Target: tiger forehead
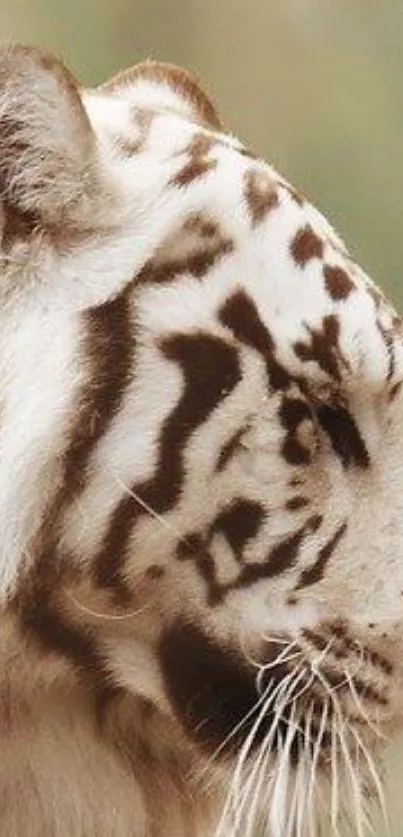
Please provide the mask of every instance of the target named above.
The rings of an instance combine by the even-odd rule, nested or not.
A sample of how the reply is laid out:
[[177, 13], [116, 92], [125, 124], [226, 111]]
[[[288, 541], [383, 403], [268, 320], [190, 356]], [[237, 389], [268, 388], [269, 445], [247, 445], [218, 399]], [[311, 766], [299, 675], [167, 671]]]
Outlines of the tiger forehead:
[[[212, 123], [207, 127], [204, 118], [197, 126], [188, 115], [180, 120], [167, 108], [147, 107], [130, 102], [128, 122], [123, 120], [121, 136], [114, 126], [114, 151], [126, 166], [129, 158], [136, 169], [143, 159], [164, 160], [165, 170], [161, 179], [161, 189], [175, 205], [169, 225], [137, 275], [138, 286], [179, 288], [190, 297], [196, 293], [187, 280], [196, 279], [201, 284], [200, 298], [205, 298], [203, 287], [210, 280], [216, 279], [222, 292], [232, 295], [235, 282], [224, 284], [223, 275], [239, 276], [239, 263], [247, 247], [254, 257], [238, 284], [246, 287], [275, 339], [279, 330], [294, 359], [320, 381], [354, 386], [359, 378], [377, 389], [387, 381], [391, 389], [401, 378], [396, 357], [396, 321], [378, 292], [352, 259], [331, 227], [304, 197], [270, 167], [258, 160], [235, 139], [217, 131]], [[146, 76], [150, 83], [161, 80], [160, 71], [148, 69]], [[115, 108], [111, 94], [111, 114]], [[131, 81], [123, 77], [122, 86]]]

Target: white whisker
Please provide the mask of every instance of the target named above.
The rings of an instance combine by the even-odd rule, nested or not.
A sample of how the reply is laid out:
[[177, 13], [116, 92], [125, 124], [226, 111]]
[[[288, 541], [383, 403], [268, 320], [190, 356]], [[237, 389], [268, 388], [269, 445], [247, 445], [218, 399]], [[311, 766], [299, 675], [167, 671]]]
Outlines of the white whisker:
[[333, 834], [339, 837], [340, 832], [338, 827], [340, 803], [339, 800], [339, 790], [338, 747], [337, 714], [333, 713], [331, 724], [331, 808], [331, 815], [330, 817]]
[[390, 827], [389, 816], [388, 816], [384, 790], [372, 757], [357, 730], [352, 726], [351, 731], [357, 743], [359, 749], [362, 753], [367, 765], [376, 793], [382, 816], [387, 833], [390, 834]]
[[350, 751], [346, 739], [346, 733], [344, 720], [340, 716], [338, 728], [338, 736], [344, 760], [350, 779], [349, 787], [351, 791], [353, 807], [355, 816], [355, 823], [358, 837], [365, 837], [365, 830], [367, 827], [367, 823], [363, 807], [362, 790], [359, 778], [351, 758]]
[[253, 706], [233, 728], [220, 744], [209, 758], [203, 769], [199, 775], [199, 779], [201, 779], [209, 768], [212, 762], [215, 761], [225, 748], [248, 721], [254, 715], [261, 705], [266, 701], [273, 680], [270, 680], [266, 688], [265, 692], [260, 695]]
[[74, 594], [70, 591], [66, 589], [65, 593], [66, 597], [80, 610], [88, 616], [106, 621], [126, 621], [139, 615], [150, 607], [151, 601], [146, 602], [143, 606], [133, 611], [129, 611], [123, 614], [109, 614], [97, 611], [92, 609], [80, 602]]
[[[186, 543], [186, 540], [181, 532], [162, 516], [151, 507], [139, 494], [129, 487], [108, 467], [106, 471], [122, 489], [126, 495], [132, 497], [141, 508], [171, 534], [178, 540]], [[194, 551], [190, 543], [188, 547]]]
[[266, 714], [272, 698], [271, 694], [263, 704], [260, 712], [245, 740], [242, 746], [236, 763], [233, 777], [231, 782], [222, 814], [216, 833], [217, 837], [223, 833], [222, 829], [225, 825], [228, 814], [233, 817], [235, 808], [235, 817], [234, 834], [236, 832], [243, 808], [242, 796], [245, 796], [245, 788], [240, 791], [240, 787], [242, 780], [242, 773], [244, 766], [246, 760], [252, 747], [256, 734]]
[[360, 714], [368, 727], [378, 738], [382, 738], [383, 740], [387, 740], [387, 736], [380, 731], [371, 720], [368, 715], [363, 706], [362, 700], [360, 698], [358, 694], [352, 677], [349, 671], [345, 668], [346, 682], [348, 683], [352, 697]]

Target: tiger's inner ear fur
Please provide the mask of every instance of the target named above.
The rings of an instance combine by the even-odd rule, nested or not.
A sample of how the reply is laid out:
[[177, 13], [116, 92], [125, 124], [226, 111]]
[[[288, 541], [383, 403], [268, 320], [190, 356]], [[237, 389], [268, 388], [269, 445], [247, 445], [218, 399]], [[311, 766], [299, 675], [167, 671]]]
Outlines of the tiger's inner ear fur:
[[172, 64], [152, 61], [147, 61], [120, 73], [97, 89], [101, 92], [105, 92], [132, 98], [138, 106], [153, 107], [177, 112], [204, 126], [218, 131], [222, 130], [222, 125], [215, 107], [194, 76], [187, 71]]
[[38, 227], [84, 225], [97, 187], [95, 136], [80, 98], [78, 85], [74, 78], [59, 60], [37, 49], [18, 45], [0, 47], [0, 194], [6, 216], [7, 208], [28, 218]]

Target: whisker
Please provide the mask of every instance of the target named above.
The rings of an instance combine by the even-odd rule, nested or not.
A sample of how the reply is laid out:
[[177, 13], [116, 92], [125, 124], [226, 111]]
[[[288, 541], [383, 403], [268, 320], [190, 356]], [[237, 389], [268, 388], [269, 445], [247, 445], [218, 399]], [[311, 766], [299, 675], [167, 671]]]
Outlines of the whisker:
[[[261, 797], [261, 791], [264, 779], [267, 779], [267, 771], [268, 765], [271, 755], [271, 747], [267, 740], [268, 736], [262, 743], [257, 760], [252, 772], [250, 779], [250, 787], [254, 789], [254, 798], [250, 806], [245, 823], [245, 831], [246, 835], [253, 835], [253, 830], [256, 820], [256, 810]], [[258, 777], [256, 783], [254, 780], [257, 773]]]
[[351, 731], [356, 741], [359, 748], [363, 755], [372, 779], [381, 811], [384, 824], [388, 835], [390, 834], [390, 824], [384, 791], [382, 783], [372, 757], [357, 730], [352, 726]]
[[[314, 828], [312, 829], [314, 804], [316, 793], [316, 777], [318, 761], [320, 753], [321, 745], [329, 711], [328, 708], [328, 703], [327, 701], [323, 704], [321, 719], [318, 732], [315, 738], [313, 751], [313, 755], [311, 757], [311, 772], [308, 793], [308, 806], [310, 813], [311, 830], [313, 834], [316, 834], [316, 823]], [[312, 725], [313, 704], [311, 704], [312, 708], [312, 712], [310, 720]]]
[[302, 649], [293, 654], [288, 654], [296, 643], [294, 640], [285, 647], [274, 659], [267, 663], [261, 664], [259, 667], [259, 672], [256, 679], [256, 687], [259, 694], [262, 688], [261, 681], [268, 670], [275, 668], [280, 665], [284, 665], [291, 661], [297, 659], [303, 655]]
[[133, 498], [141, 508], [171, 534], [178, 540], [185, 544], [191, 552], [195, 553], [196, 551], [192, 543], [188, 542], [185, 537], [181, 532], [154, 509], [136, 492], [125, 484], [110, 468], [105, 468], [107, 472], [123, 490], [125, 494]]
[[311, 837], [315, 837], [316, 831], [313, 806], [314, 795], [313, 766], [313, 761], [311, 752], [312, 738], [311, 732], [312, 726], [313, 706], [312, 702], [308, 708], [305, 723], [304, 752], [305, 760], [308, 767], [309, 764], [309, 783], [306, 792], [306, 805], [308, 814], [309, 832]]
[[[294, 770], [294, 774], [293, 778], [294, 782], [293, 787], [293, 792], [290, 791], [290, 802], [288, 812], [288, 825], [285, 837], [295, 837], [295, 831], [297, 808], [299, 803], [298, 794], [299, 788], [297, 782], [297, 770], [301, 763], [300, 760], [300, 756], [299, 739], [297, 739], [299, 751], [298, 756], [297, 764]], [[296, 728], [299, 732], [301, 731], [300, 720]]]
[[368, 727], [377, 737], [387, 741], [387, 736], [379, 730], [371, 720], [368, 715], [363, 706], [362, 701], [359, 696], [356, 689], [353, 679], [349, 671], [345, 668], [346, 681], [349, 686], [350, 692], [353, 698], [357, 708], [360, 714]]
[[[228, 792], [227, 797], [216, 833], [217, 837], [222, 833], [222, 828], [225, 822], [228, 813], [232, 813], [238, 802], [240, 795], [242, 800], [242, 794], [239, 793], [239, 787], [245, 762], [252, 746], [255, 736], [272, 700], [271, 694], [264, 703], [262, 708], [259, 714], [242, 746], [235, 766], [234, 773]], [[238, 821], [242, 813], [242, 809], [243, 805], [241, 805], [236, 813], [236, 824], [235, 833], [238, 826]]]
[[338, 755], [337, 746], [338, 732], [336, 727], [337, 721], [337, 716], [334, 712], [332, 719], [331, 726], [332, 733], [331, 738], [331, 819], [332, 832], [338, 837], [340, 834], [338, 826], [339, 814], [339, 786]]
[[270, 680], [264, 693], [260, 695], [253, 706], [233, 728], [220, 744], [209, 758], [198, 778], [202, 779], [204, 774], [210, 767], [212, 762], [216, 760], [222, 751], [242, 728], [248, 721], [252, 717], [253, 717], [259, 707], [266, 699], [273, 680]]
[[[241, 650], [245, 657], [252, 667], [260, 670], [276, 666], [280, 661], [283, 662], [293, 659], [293, 655], [286, 659], [282, 656], [296, 644], [296, 641], [288, 639], [286, 642], [285, 640], [277, 641], [274, 637], [270, 639], [270, 643], [281, 646], [286, 646], [286, 648], [280, 650], [274, 659], [267, 663], [263, 663], [259, 660], [254, 658], [251, 654], [245, 647], [243, 640], [241, 635], [240, 640]], [[297, 657], [302, 653], [300, 649], [295, 655]], [[266, 640], [266, 636], [262, 638]]]
[[[264, 740], [260, 754], [262, 758], [264, 751], [270, 758], [272, 744], [274, 737], [278, 731], [277, 727], [279, 710], [283, 710], [289, 698], [297, 672], [292, 672], [280, 681], [269, 696], [252, 730], [243, 746], [237, 762], [224, 811], [220, 823], [223, 823], [229, 810], [235, 810], [234, 834], [236, 834], [241, 821], [244, 809], [251, 789], [254, 776], [254, 770], [245, 785], [241, 788], [243, 768], [254, 738], [263, 719], [274, 702], [275, 713], [271, 723], [269, 732]], [[217, 837], [222, 832], [218, 831]]]
[[285, 823], [285, 819], [288, 815], [288, 806], [290, 771], [290, 750], [295, 737], [295, 704], [293, 700], [292, 704], [290, 716], [288, 720], [288, 728], [284, 741], [279, 736], [279, 749], [281, 749], [281, 755], [271, 798], [270, 824], [273, 833], [273, 837], [281, 837], [284, 832]]
[[124, 614], [108, 614], [94, 610], [85, 605], [69, 590], [65, 590], [65, 595], [74, 605], [76, 607], [84, 613], [94, 618], [100, 619], [104, 621], [126, 621], [139, 615], [149, 608], [151, 604], [151, 601], [146, 602], [144, 605], [133, 611], [130, 611]]
[[346, 767], [350, 777], [351, 783], [350, 785], [355, 816], [355, 823], [358, 837], [365, 837], [365, 832], [364, 830], [367, 826], [366, 818], [364, 814], [362, 798], [362, 791], [357, 772], [354, 768], [351, 757], [348, 745], [346, 741], [345, 723], [341, 716], [339, 719], [338, 733], [341, 749]]
[[319, 669], [321, 664], [322, 664], [330, 650], [335, 641], [331, 638], [325, 647], [310, 663], [312, 671], [316, 674]]
[[292, 640], [272, 635], [266, 634], [262, 634], [262, 639], [270, 643], [281, 645], [293, 645], [297, 643], [296, 639]]
[[[301, 837], [303, 836], [306, 807], [306, 801], [307, 797], [306, 792], [306, 779], [308, 771], [308, 766], [305, 749], [305, 741], [303, 746], [300, 748], [298, 765], [295, 780], [296, 786], [297, 804], [295, 818], [295, 837]], [[289, 837], [294, 837], [292, 833]]]

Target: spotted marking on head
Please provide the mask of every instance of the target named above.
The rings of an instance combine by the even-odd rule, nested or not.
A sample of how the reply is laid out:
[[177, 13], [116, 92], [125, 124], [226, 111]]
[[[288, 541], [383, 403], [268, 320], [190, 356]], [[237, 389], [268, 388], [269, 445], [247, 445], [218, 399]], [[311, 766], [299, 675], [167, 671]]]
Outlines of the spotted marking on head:
[[[191, 532], [178, 542], [177, 555], [179, 560], [192, 561], [206, 584], [207, 602], [210, 606], [216, 606], [222, 603], [230, 592], [249, 588], [265, 580], [274, 578], [295, 567], [301, 547], [306, 539], [320, 528], [323, 516], [316, 514], [311, 515], [293, 534], [281, 539], [269, 551], [263, 561], [243, 561], [243, 549], [248, 541], [256, 537], [267, 516], [263, 508], [259, 508], [259, 504], [244, 500], [244, 510], [241, 519], [236, 523], [233, 515], [217, 518], [205, 532]], [[219, 580], [219, 560], [214, 553], [214, 536], [221, 525], [221, 519], [229, 530], [222, 533], [227, 536], [229, 531], [231, 541], [236, 525], [242, 534], [242, 549], [234, 548], [234, 557], [238, 565], [238, 569], [235, 579], [223, 584]]]
[[244, 179], [245, 183], [244, 190], [245, 201], [254, 226], [258, 225], [266, 218], [269, 213], [277, 207], [279, 202], [278, 193], [278, 188], [276, 182], [266, 173], [255, 168], [251, 168], [245, 172]]
[[307, 330], [310, 338], [310, 342], [305, 342], [299, 339], [294, 345], [294, 351], [298, 358], [304, 362], [309, 361], [315, 362], [328, 376], [338, 383], [342, 380], [342, 369], [348, 369], [348, 362], [341, 351], [339, 342], [340, 332], [340, 321], [334, 314], [324, 316], [322, 321], [321, 328], [315, 328], [307, 325]]
[[235, 245], [233, 239], [228, 235], [215, 217], [202, 212], [189, 214], [177, 229], [173, 230], [161, 244], [154, 256], [148, 260], [136, 276], [136, 283], [151, 285], [170, 283], [182, 275], [187, 274], [200, 279], [215, 265], [228, 255], [232, 253]]
[[345, 269], [338, 266], [325, 265], [323, 271], [326, 289], [332, 299], [338, 301], [346, 299], [355, 289], [355, 284]]
[[275, 390], [287, 388], [290, 382], [290, 376], [286, 369], [277, 361], [274, 341], [270, 333], [262, 321], [253, 301], [243, 290], [239, 290], [226, 301], [219, 312], [219, 319], [221, 323], [230, 329], [239, 341], [255, 349], [262, 357], [265, 363], [270, 386]]
[[282, 444], [281, 451], [283, 458], [291, 465], [298, 466], [307, 465], [311, 462], [315, 448], [316, 440], [312, 411], [309, 405], [302, 398], [288, 397], [284, 397], [279, 408], [279, 419], [286, 432], [284, 440]]
[[171, 177], [170, 184], [181, 188], [186, 187], [213, 170], [217, 165], [217, 160], [210, 156], [215, 144], [214, 136], [200, 132], [199, 134], [194, 135], [185, 152], [189, 160]]
[[314, 230], [311, 225], [307, 224], [303, 228], [299, 229], [290, 245], [290, 252], [295, 262], [299, 267], [304, 268], [312, 259], [321, 259], [323, 255], [324, 247], [323, 241]]
[[339, 543], [347, 529], [347, 524], [344, 522], [336, 531], [330, 540], [319, 550], [317, 558], [311, 566], [302, 571], [298, 582], [296, 586], [296, 590], [318, 583], [324, 576], [327, 565]]
[[143, 153], [146, 150], [151, 128], [155, 119], [158, 115], [156, 111], [149, 110], [142, 108], [134, 108], [133, 113], [132, 120], [134, 124], [135, 134], [133, 138], [129, 135], [125, 134], [115, 134], [113, 140], [114, 147], [122, 156], [127, 157]]

